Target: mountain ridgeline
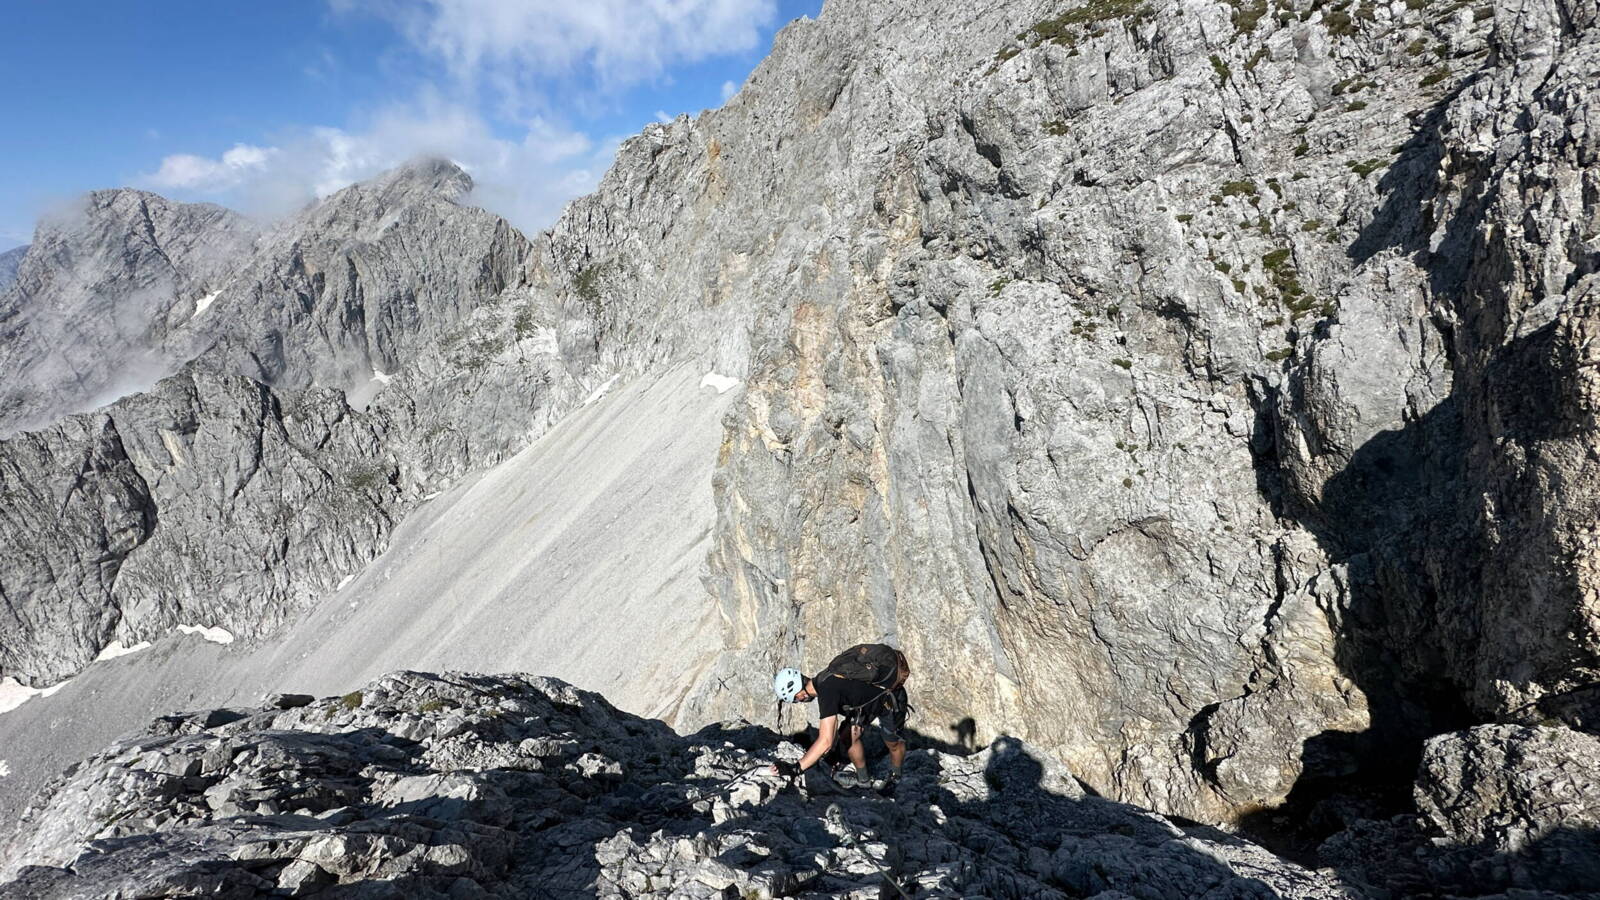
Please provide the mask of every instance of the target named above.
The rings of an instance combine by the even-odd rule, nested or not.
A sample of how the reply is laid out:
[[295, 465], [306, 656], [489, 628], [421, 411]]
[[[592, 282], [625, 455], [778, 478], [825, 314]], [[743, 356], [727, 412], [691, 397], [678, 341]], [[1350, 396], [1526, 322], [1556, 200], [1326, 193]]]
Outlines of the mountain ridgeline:
[[[39, 688], [78, 674], [108, 646], [157, 639], [182, 622], [221, 626], [248, 643], [271, 640], [368, 568], [435, 496], [542, 446], [549, 466], [578, 465], [609, 448], [550, 442], [575, 415], [637, 416], [605, 397], [612, 384], [666, 384], [685, 367], [739, 381], [708, 445], [703, 584], [670, 596], [675, 608], [717, 621], [717, 652], [635, 644], [656, 703], [683, 729], [736, 717], [771, 722], [763, 681], [782, 664], [815, 671], [843, 645], [885, 638], [911, 658], [919, 729], [937, 738], [969, 718], [981, 742], [1013, 735], [1102, 797], [1203, 823], [1274, 830], [1342, 862], [1349, 890], [1412, 892], [1429, 879], [1423, 846], [1442, 835], [1464, 850], [1434, 868], [1458, 892], [1506, 890], [1509, 869], [1474, 886], [1473, 860], [1545, 847], [1550, 859], [1591, 859], [1600, 803], [1583, 791], [1542, 807], [1538, 799], [1581, 769], [1600, 726], [1600, 368], [1600, 8], [1595, 1], [1029, 0], [977, 6], [945, 0], [830, 0], [819, 19], [793, 22], [724, 108], [650, 127], [624, 143], [599, 188], [534, 237], [469, 204], [471, 179], [448, 162], [421, 160], [265, 228], [220, 209], [109, 190], [42, 228], [0, 296], [1, 446], [0, 673]], [[620, 616], [606, 594], [575, 589], [530, 596], [504, 619], [529, 671], [572, 634], [538, 627], [547, 615]], [[582, 552], [628, 560], [631, 548], [609, 527], [583, 531]], [[555, 513], [525, 522], [559, 544], [575, 524]], [[1464, 812], [1463, 778], [1488, 792]], [[1528, 884], [1576, 891], [1555, 875]]]

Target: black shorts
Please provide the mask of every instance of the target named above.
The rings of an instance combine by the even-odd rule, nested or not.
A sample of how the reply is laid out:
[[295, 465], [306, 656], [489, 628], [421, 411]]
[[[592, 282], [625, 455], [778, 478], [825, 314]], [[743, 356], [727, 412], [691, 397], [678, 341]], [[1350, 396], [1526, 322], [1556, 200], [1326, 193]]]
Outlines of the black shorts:
[[851, 717], [850, 722], [851, 726], [864, 727], [875, 720], [885, 742], [899, 743], [904, 741], [903, 733], [909, 712], [907, 693], [903, 686], [881, 696], [868, 704]]

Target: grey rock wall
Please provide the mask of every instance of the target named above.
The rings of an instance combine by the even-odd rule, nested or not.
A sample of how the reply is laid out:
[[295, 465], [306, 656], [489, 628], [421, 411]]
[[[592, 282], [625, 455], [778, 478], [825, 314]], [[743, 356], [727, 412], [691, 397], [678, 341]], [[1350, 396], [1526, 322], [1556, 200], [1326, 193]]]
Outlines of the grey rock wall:
[[118, 635], [126, 645], [164, 633], [176, 624], [220, 625], [241, 638], [268, 632], [286, 620], [341, 568], [349, 570], [369, 560], [392, 524], [393, 488], [386, 473], [373, 465], [380, 433], [333, 392], [309, 392], [286, 404], [259, 383], [191, 369], [104, 411], [73, 416], [45, 431], [24, 433], [3, 443], [0, 491], [7, 498], [1, 525], [10, 539], [0, 594], [5, 597], [0, 667], [44, 685], [77, 671]]
[[[552, 266], [571, 272], [574, 297], [593, 299], [600, 358], [631, 366], [684, 346], [747, 376], [748, 388], [729, 421], [712, 583], [728, 621], [723, 667], [690, 700], [701, 715], [771, 715], [758, 692], [734, 689], [787, 662], [815, 669], [840, 645], [880, 636], [906, 646], [928, 691], [924, 727], [936, 733], [970, 715], [984, 734], [1022, 733], [1106, 793], [1213, 821], [1284, 802], [1297, 784], [1346, 778], [1399, 741], [1401, 761], [1427, 734], [1525, 711], [1552, 695], [1578, 724], [1595, 657], [1585, 572], [1586, 436], [1578, 339], [1593, 265], [1592, 178], [1593, 4], [1363, 4], [1337, 10], [1302, 4], [1005, 5], [841, 4], [782, 33], [771, 56], [723, 111], [650, 129], [627, 145], [598, 193], [577, 203], [551, 234]], [[1506, 356], [1505, 335], [1544, 328], [1545, 351]]]

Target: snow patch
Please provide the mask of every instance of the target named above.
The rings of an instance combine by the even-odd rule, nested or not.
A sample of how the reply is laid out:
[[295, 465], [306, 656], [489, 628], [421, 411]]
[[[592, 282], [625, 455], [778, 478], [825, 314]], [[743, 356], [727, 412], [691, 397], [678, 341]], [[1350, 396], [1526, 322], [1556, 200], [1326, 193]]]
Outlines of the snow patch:
[[11, 773], [10, 767], [6, 761], [0, 759], [0, 778], [8, 777]]
[[721, 375], [713, 371], [705, 374], [700, 383], [700, 387], [711, 387], [720, 395], [737, 386], [741, 383], [740, 379], [728, 376]]
[[67, 682], [63, 681], [46, 688], [34, 688], [22, 685], [14, 677], [0, 678], [0, 713], [9, 712], [36, 696], [47, 697], [55, 693], [65, 686]]
[[228, 631], [220, 627], [207, 627], [195, 625], [185, 625], [179, 624], [176, 629], [185, 634], [195, 634], [206, 640], [220, 644], [231, 644], [234, 640], [234, 636]]
[[[45, 688], [35, 688], [22, 685], [15, 677], [0, 678], [0, 714], [12, 711], [34, 697], [49, 697], [64, 688], [71, 679], [64, 680]], [[177, 630], [186, 634], [195, 634], [206, 640], [225, 645], [234, 642], [235, 638], [230, 632], [220, 627], [207, 627], [192, 625], [178, 625]], [[96, 658], [96, 662], [114, 659], [144, 650], [153, 645], [150, 641], [143, 641], [127, 647], [119, 641], [113, 641], [100, 651]]]
[[191, 316], [192, 319], [200, 315], [213, 304], [220, 294], [220, 290], [204, 296], [197, 301], [194, 312]]
[[112, 641], [101, 650], [94, 661], [110, 660], [146, 649], [152, 645], [150, 641], [142, 641], [130, 646], [125, 646], [119, 641]]
[[600, 385], [582, 402], [581, 406], [587, 406], [603, 398], [620, 378], [620, 373], [612, 376]]
[[339, 583], [336, 588], [336, 592], [342, 590], [350, 584], [355, 579], [356, 575], [352, 574], [344, 577]]
[[374, 367], [372, 378], [385, 385], [391, 384], [394, 376], [384, 372]]

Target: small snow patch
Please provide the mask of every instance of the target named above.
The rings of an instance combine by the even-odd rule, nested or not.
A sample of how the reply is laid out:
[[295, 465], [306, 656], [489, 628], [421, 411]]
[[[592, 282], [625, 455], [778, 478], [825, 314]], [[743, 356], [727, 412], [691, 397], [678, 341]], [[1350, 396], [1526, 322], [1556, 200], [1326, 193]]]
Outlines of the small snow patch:
[[385, 385], [391, 384], [393, 376], [375, 368], [373, 370], [373, 379]]
[[336, 588], [336, 592], [342, 590], [350, 584], [355, 579], [356, 575], [352, 574], [344, 577], [339, 583]]
[[11, 773], [11, 770], [7, 762], [3, 760], [0, 760], [0, 778], [8, 777]]
[[719, 395], [741, 384], [740, 379], [722, 375], [715, 372], [708, 372], [702, 379], [699, 387], [712, 387]]
[[191, 318], [197, 317], [201, 314], [213, 304], [220, 294], [220, 290], [206, 295], [201, 298], [196, 302], [196, 306]]
[[119, 641], [112, 641], [101, 650], [95, 661], [109, 660], [124, 656], [146, 649], [152, 645], [150, 641], [142, 641], [130, 646], [125, 646]]
[[220, 644], [231, 644], [234, 640], [234, 636], [228, 631], [220, 627], [206, 627], [194, 625], [185, 625], [179, 624], [176, 629], [185, 634], [195, 634], [206, 640]]
[[25, 686], [12, 677], [0, 678], [0, 713], [9, 712], [36, 696], [47, 697], [59, 691], [67, 682], [63, 681], [49, 687], [41, 689]]
[[580, 406], [587, 406], [603, 398], [610, 390], [615, 383], [620, 377], [620, 373], [610, 377], [593, 391], [583, 402]]

